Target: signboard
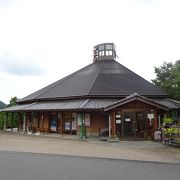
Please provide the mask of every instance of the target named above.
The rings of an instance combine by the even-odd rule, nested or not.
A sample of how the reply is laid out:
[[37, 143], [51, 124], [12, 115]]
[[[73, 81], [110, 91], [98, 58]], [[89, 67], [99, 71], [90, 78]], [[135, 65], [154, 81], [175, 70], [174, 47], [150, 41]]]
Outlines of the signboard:
[[90, 124], [90, 114], [85, 114], [85, 126], [88, 126], [89, 128]]
[[116, 122], [116, 124], [121, 124], [121, 120], [119, 119], [117, 119]]
[[57, 127], [57, 121], [56, 120], [52, 120], [51, 123], [51, 131], [55, 132]]
[[148, 119], [154, 119], [154, 114], [150, 113], [152, 114], [147, 114]]
[[65, 122], [65, 130], [70, 130], [70, 122]]
[[121, 115], [118, 115], [117, 113], [116, 118], [121, 118]]
[[125, 120], [126, 122], [130, 122], [131, 121], [130, 118], [126, 118]]

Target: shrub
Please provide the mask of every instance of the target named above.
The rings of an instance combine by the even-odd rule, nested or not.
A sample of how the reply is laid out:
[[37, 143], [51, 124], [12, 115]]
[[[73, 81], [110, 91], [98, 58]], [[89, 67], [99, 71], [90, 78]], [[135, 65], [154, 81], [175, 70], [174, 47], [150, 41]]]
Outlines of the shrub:
[[164, 118], [163, 121], [165, 124], [172, 124], [173, 123], [173, 119], [171, 118]]

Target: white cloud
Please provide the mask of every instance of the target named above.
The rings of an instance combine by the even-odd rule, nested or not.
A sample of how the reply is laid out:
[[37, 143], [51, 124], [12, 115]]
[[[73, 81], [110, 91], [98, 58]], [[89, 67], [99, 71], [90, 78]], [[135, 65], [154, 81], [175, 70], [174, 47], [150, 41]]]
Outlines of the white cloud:
[[4, 7], [8, 7], [14, 3], [14, 1], [17, 1], [15, 0], [0, 0], [0, 6]]
[[[31, 93], [39, 88], [65, 76], [92, 62], [92, 49], [94, 45], [106, 42], [112, 42], [116, 43], [117, 53], [119, 57], [118, 61], [145, 78], [149, 80], [154, 78], [154, 66], [160, 66], [165, 61], [175, 61], [180, 58], [179, 46], [180, 38], [180, 27], [179, 23], [180, 11], [180, 1], [176, 0], [172, 1], [166, 0], [110, 0], [68, 0], [64, 1], [56, 0], [18, 0], [5, 6], [1, 5], [3, 1], [0, 1], [0, 51], [11, 53], [11, 58], [6, 63], [6, 67], [16, 65], [15, 61], [19, 60], [19, 67], [16, 68], [18, 72], [22, 71], [22, 67], [26, 65], [30, 66], [33, 74], [33, 69], [37, 71], [36, 67], [40, 67], [40, 71], [45, 69], [48, 72], [44, 76], [35, 78], [40, 81], [34, 86], [35, 77], [28, 77], [28, 82], [23, 78], [15, 78], [11, 85], [12, 87], [14, 83], [19, 84], [20, 80], [26, 88], [24, 88], [24, 93], [19, 94], [20, 98]], [[0, 100], [4, 100], [9, 99], [8, 94], [4, 95], [0, 92]], [[21, 87], [17, 86], [17, 91], [14, 91], [14, 96], [21, 91]], [[29, 64], [24, 63], [28, 59]], [[4, 89], [7, 84], [4, 82]]]
[[43, 75], [45, 74], [45, 70], [39, 65], [33, 59], [29, 57], [17, 57], [9, 52], [1, 52], [0, 50], [0, 65], [1, 63], [0, 70], [2, 72], [9, 73], [9, 74], [21, 76], [32, 76]]

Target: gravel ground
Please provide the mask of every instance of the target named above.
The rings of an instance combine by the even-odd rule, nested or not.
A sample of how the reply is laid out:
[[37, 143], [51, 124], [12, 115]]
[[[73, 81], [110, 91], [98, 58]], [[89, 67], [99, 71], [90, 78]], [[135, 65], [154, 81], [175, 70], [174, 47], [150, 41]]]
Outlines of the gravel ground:
[[36, 153], [66, 155], [81, 156], [120, 159], [135, 160], [145, 161], [177, 163], [180, 163], [180, 148], [166, 146], [161, 143], [148, 141], [123, 141], [110, 143], [108, 142], [100, 141], [96, 138], [89, 138], [83, 141], [79, 140], [75, 137], [56, 135], [49, 136], [39, 135], [22, 135], [17, 133], [9, 132], [0, 132], [0, 150], [5, 151], [29, 152]]

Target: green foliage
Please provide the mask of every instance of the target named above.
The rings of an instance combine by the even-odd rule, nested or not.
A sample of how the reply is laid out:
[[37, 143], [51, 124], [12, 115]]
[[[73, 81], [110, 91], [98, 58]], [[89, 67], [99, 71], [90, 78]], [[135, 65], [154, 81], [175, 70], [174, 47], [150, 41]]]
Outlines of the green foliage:
[[163, 133], [168, 135], [175, 134], [175, 128], [167, 128], [163, 130]]
[[175, 133], [176, 135], [180, 135], [180, 128], [179, 127], [175, 127]]
[[167, 117], [163, 119], [163, 122], [166, 124], [172, 124], [173, 123], [173, 119], [169, 117]]
[[174, 95], [174, 99], [180, 100], [180, 60], [176, 61], [176, 62], [174, 66], [174, 69], [173, 69], [175, 77], [175, 88]]
[[175, 140], [176, 143], [179, 144], [180, 144], [180, 139]]
[[[7, 119], [6, 120], [6, 126], [7, 128], [11, 128], [12, 125], [14, 129], [15, 128], [18, 126], [18, 120], [17, 113], [10, 113], [12, 112], [6, 113], [0, 112], [0, 129], [1, 131], [4, 127], [4, 121], [5, 115]], [[10, 100], [10, 104], [7, 106], [11, 106], [16, 105], [16, 104], [19, 99], [15, 96], [16, 97], [12, 97]]]
[[3, 129], [4, 124], [3, 126], [4, 123], [3, 118], [3, 114], [4, 113], [0, 112], [0, 130], [4, 130]]
[[177, 99], [175, 100], [180, 100], [180, 60], [179, 60], [174, 63], [176, 64], [171, 63], [167, 63], [165, 61], [162, 66], [159, 67], [155, 67], [155, 69], [156, 79], [152, 80], [153, 83], [161, 88], [169, 94], [170, 98]]
[[19, 99], [19, 97], [18, 99], [16, 95], [14, 98], [13, 96], [10, 100], [10, 104], [7, 106], [12, 106], [17, 104], [17, 102]]
[[7, 128], [11, 128], [11, 124], [13, 127], [13, 128], [17, 128], [18, 124], [18, 114], [16, 113], [10, 113], [12, 112], [6, 113], [0, 112], [0, 130], [3, 130], [4, 126], [4, 118], [6, 117], [7, 118], [6, 121], [6, 126]]

